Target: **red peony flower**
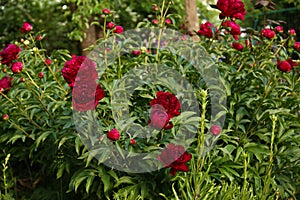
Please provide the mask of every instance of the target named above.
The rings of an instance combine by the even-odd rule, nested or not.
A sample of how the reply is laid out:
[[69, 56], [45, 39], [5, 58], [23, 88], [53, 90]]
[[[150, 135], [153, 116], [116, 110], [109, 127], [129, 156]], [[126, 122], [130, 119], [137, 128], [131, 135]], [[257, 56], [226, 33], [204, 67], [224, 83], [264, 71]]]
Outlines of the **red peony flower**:
[[271, 39], [275, 37], [275, 32], [272, 30], [268, 28], [266, 28], [262, 30], [261, 33], [263, 36], [269, 39]]
[[110, 14], [110, 10], [106, 8], [102, 10], [102, 13], [108, 15]]
[[0, 62], [3, 64], [10, 65], [13, 60], [17, 60], [18, 58], [18, 53], [21, 52], [21, 47], [20, 49], [17, 45], [13, 44], [10, 44], [0, 52], [0, 56], [1, 58]]
[[289, 72], [291, 71], [293, 67], [297, 66], [298, 64], [297, 62], [293, 62], [293, 61], [290, 57], [289, 59], [282, 61], [277, 60], [277, 68], [282, 71], [285, 72]]
[[214, 126], [211, 126], [210, 131], [214, 136], [218, 136], [220, 134], [221, 130], [222, 129], [218, 126], [216, 125], [212, 125]]
[[244, 47], [243, 46], [241, 43], [237, 42], [233, 42], [232, 45], [233, 48], [239, 51], [242, 51]]
[[98, 101], [105, 97], [105, 91], [103, 90], [101, 86], [94, 81], [76, 81], [73, 88], [72, 93], [72, 99], [73, 107], [75, 111], [80, 111], [84, 112], [88, 110], [94, 110], [97, 105], [98, 105]]
[[219, 17], [222, 19], [226, 17], [229, 17], [233, 19], [239, 19], [244, 20], [244, 17], [246, 13], [243, 2], [240, 0], [218, 0], [216, 5], [217, 7], [221, 12]]
[[156, 105], [154, 104], [158, 104], [164, 107], [166, 113], [168, 114], [169, 118], [180, 115], [180, 111], [179, 113], [180, 107], [180, 103], [176, 96], [168, 92], [158, 91], [156, 94], [156, 98], [152, 100], [151, 99], [150, 106]]
[[25, 34], [31, 31], [33, 28], [31, 24], [27, 22], [24, 22], [21, 28], [20, 27], [20, 31], [24, 34]]
[[293, 47], [297, 50], [300, 51], [300, 42], [294, 42], [294, 43]]
[[227, 21], [224, 21], [221, 25], [226, 28], [229, 28], [230, 34], [234, 36], [233, 37], [236, 39], [234, 40], [238, 40], [238, 37], [241, 33], [240, 26], [236, 23], [230, 20], [225, 20]]
[[289, 29], [288, 33], [293, 36], [296, 36], [296, 32], [295, 29], [291, 29], [293, 28]]
[[112, 32], [119, 34], [121, 34], [124, 30], [122, 26], [116, 26], [114, 31]]
[[13, 72], [14, 73], [18, 73], [22, 71], [23, 67], [23, 66], [22, 62], [15, 62], [14, 64], [13, 62], [12, 68], [11, 68]]
[[3, 92], [7, 92], [12, 86], [12, 80], [14, 79], [8, 76], [5, 77], [0, 80], [0, 91]]
[[212, 38], [214, 34], [216, 34], [218, 31], [216, 27], [212, 24], [210, 22], [206, 22], [206, 23], [200, 25], [200, 29], [198, 30], [198, 34], [202, 35], [208, 38]]
[[[71, 60], [68, 60], [65, 64], [61, 72], [65, 80], [69, 85], [70, 87], [74, 87], [75, 80], [86, 80], [84, 79], [94, 80], [98, 79], [98, 75], [96, 69], [96, 64], [88, 58], [84, 56], [79, 56], [73, 55]], [[78, 74], [79, 70], [80, 68], [80, 74], [79, 72]]]
[[277, 32], [282, 33], [283, 33], [283, 30], [284, 32], [283, 26], [276, 26], [275, 29]]
[[170, 25], [172, 22], [168, 17], [165, 21], [165, 24]]
[[120, 138], [120, 134], [118, 130], [114, 128], [115, 129], [113, 129], [107, 133], [107, 138], [109, 138], [111, 140], [115, 141], [119, 139]]
[[177, 145], [170, 143], [162, 152], [158, 157], [158, 159], [164, 166], [168, 168], [170, 167], [171, 169], [171, 176], [173, 176], [175, 175], [177, 171], [181, 171], [186, 172], [188, 171], [188, 168], [186, 164], [185, 163], [192, 159], [192, 155], [185, 151], [184, 147], [180, 145]]
[[156, 5], [153, 6], [153, 11], [158, 11], [158, 6]]
[[171, 129], [173, 126], [171, 122], [169, 122], [170, 118], [168, 114], [166, 113], [164, 107], [160, 105], [156, 104], [152, 106], [152, 109], [150, 115], [150, 120], [148, 121], [148, 125], [158, 130], [165, 129]]
[[108, 30], [109, 29], [113, 29], [115, 25], [113, 22], [108, 22], [107, 25]]

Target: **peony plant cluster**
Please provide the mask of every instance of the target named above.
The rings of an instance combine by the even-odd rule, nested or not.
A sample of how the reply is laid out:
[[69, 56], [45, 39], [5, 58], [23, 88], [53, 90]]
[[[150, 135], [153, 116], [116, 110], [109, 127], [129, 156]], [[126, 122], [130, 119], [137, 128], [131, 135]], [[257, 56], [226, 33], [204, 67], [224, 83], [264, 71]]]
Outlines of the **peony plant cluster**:
[[[98, 53], [101, 60], [94, 60], [88, 56], [75, 55], [67, 50], [57, 50], [50, 52], [43, 48], [44, 36], [29, 22], [24, 22], [19, 29], [22, 36], [18, 41], [7, 45], [0, 51], [0, 102], [1, 128], [0, 143], [3, 149], [0, 159], [10, 153], [9, 175], [4, 170], [3, 186], [4, 190], [0, 189], [0, 199], [19, 197], [23, 199], [42, 199], [40, 192], [49, 190], [49, 194], [55, 194], [61, 199], [261, 199], [295, 199], [299, 194], [299, 158], [300, 137], [299, 118], [300, 70], [299, 66], [300, 50], [300, 42], [296, 40], [296, 33], [293, 28], [286, 30], [280, 25], [275, 26], [269, 25], [259, 30], [246, 29], [240, 26], [240, 21], [245, 19], [246, 11], [244, 4], [241, 0], [218, 0], [214, 7], [219, 11], [219, 26], [205, 20], [196, 31], [201, 41], [195, 42], [187, 34], [176, 38], [200, 46], [203, 52], [189, 52], [192, 56], [201, 57], [204, 69], [216, 67], [217, 81], [224, 88], [208, 84], [215, 79], [206, 79], [210, 74], [201, 74], [195, 65], [200, 64], [187, 61], [184, 56], [168, 51], [168, 41], [162, 40], [160, 34], [156, 39], [154, 48], [142, 46], [136, 38], [123, 41], [124, 28], [115, 21], [114, 11], [108, 8], [100, 9], [101, 23], [100, 27], [104, 36], [97, 41], [105, 46]], [[118, 81], [128, 79], [127, 73], [131, 70], [138, 73], [139, 67], [150, 63], [164, 65], [177, 72], [191, 84], [196, 104], [191, 105], [191, 97], [184, 100], [183, 95], [188, 95], [188, 91], [177, 86], [178, 77], [170, 77], [151, 65], [151, 72], [159, 74], [159, 82], [143, 80], [143, 86], [131, 90], [130, 86], [122, 88]], [[183, 32], [182, 27], [176, 27], [174, 13], [168, 13], [173, 3], [164, 0], [152, 6], [153, 19], [139, 26], [160, 28], [161, 33], [171, 27]], [[143, 173], [133, 173], [126, 171], [128, 165], [138, 169], [143, 169]], [[121, 45], [130, 47], [135, 44], [126, 54], [118, 49]], [[124, 111], [124, 100], [128, 91], [132, 92], [126, 102], [128, 113]], [[112, 160], [125, 171], [119, 171], [109, 165]], [[185, 111], [187, 105], [196, 107], [199, 111]], [[204, 63], [209, 55], [215, 63]], [[117, 53], [113, 62], [108, 59], [113, 53]], [[113, 45], [106, 45], [105, 40], [113, 40]], [[99, 65], [108, 66], [104, 71], [99, 70]], [[226, 97], [217, 95], [214, 91], [226, 94]], [[213, 109], [217, 107], [222, 110], [218, 113]], [[137, 78], [128, 83], [136, 84]], [[145, 162], [140, 165], [138, 158]], [[85, 144], [91, 144], [91, 149]], [[218, 98], [214, 102], [215, 94]], [[150, 167], [156, 171], [149, 171]], [[6, 183], [10, 177], [10, 184]]]

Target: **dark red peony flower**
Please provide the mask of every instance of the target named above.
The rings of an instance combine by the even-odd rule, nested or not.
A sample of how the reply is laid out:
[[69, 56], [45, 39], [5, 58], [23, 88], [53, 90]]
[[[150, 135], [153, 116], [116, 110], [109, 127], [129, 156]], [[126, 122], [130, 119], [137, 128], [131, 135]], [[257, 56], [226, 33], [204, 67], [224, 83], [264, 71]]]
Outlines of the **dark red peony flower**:
[[263, 36], [269, 39], [271, 39], [275, 37], [275, 32], [272, 30], [268, 28], [266, 28], [262, 30], [261, 33]]
[[119, 34], [121, 34], [124, 30], [122, 26], [116, 26], [114, 31], [112, 32]]
[[119, 139], [120, 138], [120, 134], [118, 130], [114, 128], [115, 129], [113, 129], [107, 133], [107, 138], [109, 138], [111, 140], [115, 141]]
[[73, 55], [71, 60], [68, 60], [65, 64], [61, 72], [65, 80], [69, 85], [70, 87], [74, 87], [75, 80], [78, 81], [86, 80], [87, 79], [95, 81], [97, 78], [98, 80], [98, 75], [96, 69], [96, 64], [88, 58], [84, 56], [77, 56]]
[[105, 91], [103, 90], [101, 86], [94, 81], [76, 81], [73, 88], [72, 93], [72, 99], [73, 107], [75, 111], [80, 111], [84, 112], [88, 110], [94, 110], [97, 105], [98, 105], [98, 101], [105, 97]]
[[1, 58], [0, 62], [3, 64], [10, 65], [13, 60], [17, 60], [18, 58], [18, 53], [21, 52], [21, 47], [20, 49], [17, 45], [13, 44], [10, 44], [0, 52], [0, 56]]
[[290, 57], [289, 59], [282, 61], [277, 60], [277, 68], [282, 71], [285, 72], [289, 72], [291, 71], [293, 67], [297, 66], [298, 64], [297, 62], [293, 62], [293, 61]]
[[218, 0], [216, 5], [217, 7], [221, 12], [219, 17], [222, 19], [226, 17], [229, 17], [233, 19], [239, 19], [244, 20], [244, 17], [246, 13], [243, 2], [240, 0]]
[[152, 106], [152, 108], [150, 116], [150, 120], [148, 121], [148, 125], [158, 130], [165, 129], [169, 129], [173, 127], [172, 123], [168, 121], [170, 120], [170, 118], [168, 114], [165, 111], [164, 107], [160, 105], [156, 104]]
[[169, 118], [180, 115], [180, 103], [176, 96], [172, 94], [169, 92], [158, 91], [156, 94], [156, 98], [152, 100], [151, 99], [150, 106], [152, 106], [156, 104], [163, 106], [163, 109], [164, 107], [166, 113], [168, 114]]
[[239, 51], [242, 51], [244, 47], [243, 46], [241, 43], [237, 42], [233, 42], [232, 45], [233, 48]]
[[186, 172], [188, 171], [188, 168], [186, 164], [185, 163], [192, 159], [192, 155], [185, 151], [184, 147], [180, 145], [177, 145], [170, 143], [162, 152], [158, 157], [158, 159], [164, 166], [168, 168], [170, 167], [171, 169], [171, 176], [173, 176], [175, 175], [177, 171], [181, 171]]
[[283, 33], [283, 30], [284, 32], [283, 26], [276, 26], [275, 29], [277, 32], [282, 33]]
[[293, 47], [297, 50], [300, 51], [300, 42], [294, 42], [294, 43]]
[[18, 73], [22, 71], [23, 67], [23, 66], [22, 62], [17, 62], [13, 63], [11, 68], [13, 72], [14, 73]]
[[238, 40], [238, 37], [241, 33], [240, 26], [236, 23], [230, 20], [225, 20], [227, 21], [224, 21], [221, 25], [224, 27], [228, 28], [230, 32], [231, 35], [234, 35], [232, 36], [236, 39], [234, 40]]
[[210, 131], [214, 136], [218, 136], [220, 134], [221, 130], [221, 128], [217, 125], [213, 125], [212, 127], [211, 125]]
[[208, 38], [212, 38], [214, 34], [216, 34], [218, 31], [216, 27], [211, 23], [210, 22], [206, 22], [206, 23], [200, 25], [200, 29], [198, 30], [198, 34], [202, 35]]
[[107, 25], [108, 30], [109, 29], [113, 29], [115, 25], [113, 22], [108, 22]]
[[24, 22], [21, 28], [20, 27], [20, 31], [24, 34], [25, 34], [31, 31], [33, 28], [31, 24], [27, 22]]
[[5, 92], [11, 88], [12, 86], [12, 80], [14, 79], [8, 76], [5, 77], [0, 80], [0, 90], [1, 92]]

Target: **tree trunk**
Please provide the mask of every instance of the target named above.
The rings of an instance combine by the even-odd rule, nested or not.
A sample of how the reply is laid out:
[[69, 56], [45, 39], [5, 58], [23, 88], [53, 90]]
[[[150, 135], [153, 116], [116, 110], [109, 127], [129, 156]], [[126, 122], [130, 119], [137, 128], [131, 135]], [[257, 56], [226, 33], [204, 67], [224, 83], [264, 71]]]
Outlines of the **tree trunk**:
[[199, 29], [199, 21], [197, 13], [197, 7], [196, 0], [185, 0], [185, 6], [186, 18], [185, 20], [187, 25], [188, 33], [192, 38], [195, 41], [199, 41], [200, 39], [195, 32], [197, 32]]
[[89, 47], [94, 44], [96, 44], [97, 39], [98, 39], [95, 25], [90, 25], [90, 27], [89, 28], [85, 28], [84, 31], [84, 32], [86, 36], [81, 43], [81, 48], [83, 56], [84, 55], [86, 55], [91, 51], [83, 50]]

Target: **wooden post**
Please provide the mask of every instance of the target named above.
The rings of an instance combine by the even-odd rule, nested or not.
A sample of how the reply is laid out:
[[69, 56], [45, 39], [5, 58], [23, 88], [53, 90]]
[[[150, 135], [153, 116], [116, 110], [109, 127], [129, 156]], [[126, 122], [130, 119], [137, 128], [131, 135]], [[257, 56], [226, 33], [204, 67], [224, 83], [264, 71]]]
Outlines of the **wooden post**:
[[191, 36], [194, 41], [198, 41], [201, 39], [196, 35], [195, 31], [197, 32], [199, 29], [199, 21], [197, 13], [197, 7], [196, 0], [185, 0], [185, 5], [186, 19], [186, 23], [188, 30], [188, 32]]

